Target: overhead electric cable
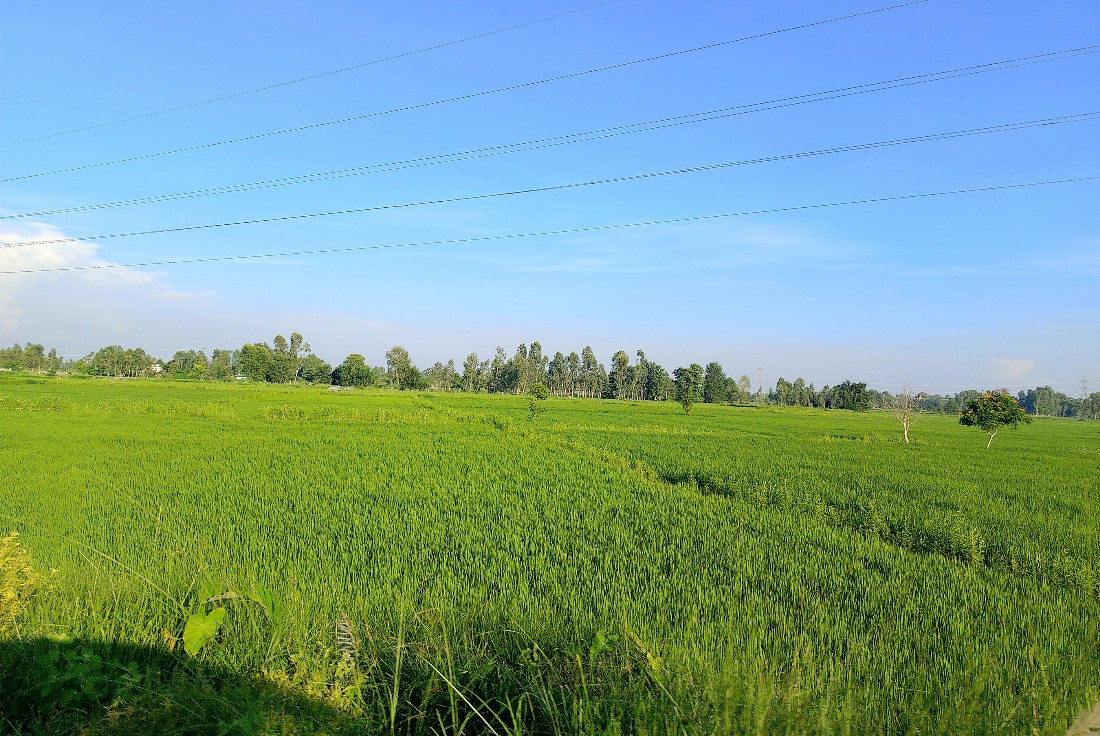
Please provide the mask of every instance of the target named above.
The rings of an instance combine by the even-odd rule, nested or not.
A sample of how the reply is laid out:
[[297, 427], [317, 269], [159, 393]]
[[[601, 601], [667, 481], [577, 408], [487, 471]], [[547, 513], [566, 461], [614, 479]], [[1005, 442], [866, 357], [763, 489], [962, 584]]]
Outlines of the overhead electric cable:
[[202, 224], [150, 230], [19, 242], [0, 241], [0, 249], [92, 241], [279, 222], [398, 209], [473, 201], [571, 189], [719, 170], [741, 166], [843, 153], [1041, 127], [1100, 119], [1100, 111], [1074, 115], [903, 138], [741, 160], [561, 184], [505, 191], [320, 212], [278, 216], [228, 222]]
[[912, 0], [900, 4], [798, 25], [676, 51], [590, 69], [492, 89], [338, 119], [256, 134], [119, 159], [0, 179], [1, 183], [42, 177], [115, 165], [261, 139], [404, 112], [483, 97], [508, 91], [512, 91], [585, 76], [726, 46], [733, 44], [852, 19], [925, 3], [929, 0]]
[[619, 2], [621, 0], [607, 0], [599, 3], [483, 33], [353, 65], [264, 86], [137, 115], [88, 126], [15, 141], [0, 143], [0, 146], [18, 145], [101, 128], [161, 115], [276, 89], [335, 75], [477, 40], [594, 9]]
[[0, 215], [0, 220], [45, 216], [204, 197], [322, 181], [473, 160], [494, 156], [537, 150], [658, 130], [881, 91], [1059, 60], [1100, 52], [1098, 46], [1085, 49], [1072, 49], [880, 81], [700, 112], [582, 132], [430, 156], [267, 180], [101, 203], [23, 213]]
[[701, 215], [667, 219], [532, 232], [400, 243], [380, 244], [321, 249], [300, 250], [255, 254], [205, 257], [126, 263], [110, 263], [93, 265], [0, 271], [0, 275], [66, 272], [236, 261], [283, 257], [330, 254], [438, 245], [450, 245], [585, 233], [722, 219], [746, 216], [810, 210], [987, 192], [1019, 189], [1058, 184], [1075, 183], [1100, 180], [1099, 174], [1092, 176], [921, 193], [752, 210], [729, 213]]

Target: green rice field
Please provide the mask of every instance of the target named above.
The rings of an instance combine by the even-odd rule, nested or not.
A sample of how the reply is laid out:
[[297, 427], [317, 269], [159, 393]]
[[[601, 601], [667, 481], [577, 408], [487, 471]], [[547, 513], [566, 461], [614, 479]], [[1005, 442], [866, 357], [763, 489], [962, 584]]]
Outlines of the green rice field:
[[0, 376], [0, 537], [16, 530], [18, 554], [27, 554], [38, 581], [0, 599], [15, 614], [7, 627], [0, 608], [0, 733], [821, 734], [1063, 734], [1075, 715], [1100, 697], [1100, 423], [1050, 419], [988, 439], [953, 416], [922, 416], [904, 446], [899, 425], [884, 413], [698, 404], [687, 416], [677, 403], [550, 399], [532, 424], [525, 397], [370, 390], [331, 392], [322, 387], [47, 378]]

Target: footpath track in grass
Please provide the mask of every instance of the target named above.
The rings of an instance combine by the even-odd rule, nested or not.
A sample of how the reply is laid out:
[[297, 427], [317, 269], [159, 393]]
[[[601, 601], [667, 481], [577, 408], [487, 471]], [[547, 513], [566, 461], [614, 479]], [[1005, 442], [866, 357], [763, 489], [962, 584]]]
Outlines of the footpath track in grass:
[[[1100, 695], [1100, 607], [1093, 577], [1098, 555], [1089, 479], [1097, 458], [1095, 427], [1073, 422], [1040, 423], [985, 452], [980, 437], [932, 417], [915, 428], [916, 446], [902, 447], [885, 416], [701, 407], [685, 418], [677, 405], [555, 400], [532, 428], [521, 397], [326, 391], [315, 388], [57, 380], [44, 384], [0, 383], [1, 512], [40, 568], [60, 570], [20, 624], [22, 642], [51, 637], [139, 648], [150, 662], [167, 655], [203, 585], [219, 590], [269, 589], [280, 605], [270, 618], [240, 604], [196, 659], [209, 668], [269, 682], [333, 705], [333, 731], [393, 727], [400, 732], [530, 732], [773, 733], [1063, 733], [1077, 712]], [[337, 646], [336, 621], [343, 624], [355, 653], [343, 656]], [[0, 644], [0, 669], [17, 658]]]

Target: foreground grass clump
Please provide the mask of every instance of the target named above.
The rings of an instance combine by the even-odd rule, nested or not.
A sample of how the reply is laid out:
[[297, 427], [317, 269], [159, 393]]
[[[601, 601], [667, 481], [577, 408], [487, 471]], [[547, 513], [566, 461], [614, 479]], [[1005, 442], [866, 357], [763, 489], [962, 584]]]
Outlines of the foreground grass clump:
[[18, 532], [13, 531], [4, 536], [0, 536], [0, 638], [13, 634], [16, 624], [27, 609], [33, 596], [37, 593], [47, 577], [35, 569], [31, 562], [29, 554], [20, 545]]
[[[525, 397], [340, 392], [308, 388], [55, 380], [44, 385], [0, 384], [0, 465], [11, 491], [0, 496], [0, 512], [42, 565], [59, 568], [54, 592], [22, 613], [20, 633], [0, 643], [0, 711], [12, 722], [59, 732], [324, 733], [1060, 733], [1100, 688], [1100, 529], [1091, 496], [1099, 455], [1094, 426], [1049, 420], [986, 451], [952, 418], [928, 417], [907, 448], [891, 419], [882, 415], [699, 406], [688, 417], [673, 404], [547, 400], [535, 425]], [[192, 658], [183, 651], [187, 624], [220, 608], [218, 627]], [[93, 682], [72, 702], [41, 694], [43, 682]], [[271, 593], [264, 606], [242, 596], [260, 590]]]

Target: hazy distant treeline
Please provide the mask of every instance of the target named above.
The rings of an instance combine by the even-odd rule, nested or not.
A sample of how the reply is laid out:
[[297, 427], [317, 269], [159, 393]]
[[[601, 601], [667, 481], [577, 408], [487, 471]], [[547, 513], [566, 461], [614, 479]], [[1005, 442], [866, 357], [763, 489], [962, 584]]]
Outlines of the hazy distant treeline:
[[[180, 350], [165, 362], [140, 348], [104, 347], [77, 360], [65, 360], [39, 343], [0, 349], [0, 369], [55, 374], [63, 372], [97, 376], [161, 378], [222, 381], [247, 380], [275, 383], [298, 382], [393, 389], [525, 394], [537, 383], [545, 385], [553, 396], [653, 401], [671, 400], [675, 394], [674, 377], [697, 383], [698, 395], [704, 403], [744, 403], [865, 410], [881, 405], [890, 393], [868, 388], [865, 382], [845, 381], [837, 386], [817, 388], [800, 377], [792, 382], [780, 377], [773, 388], [754, 387], [747, 373], [734, 378], [717, 361], [680, 367], [670, 372], [638, 350], [633, 359], [622, 349], [612, 355], [609, 366], [599, 361], [590, 345], [567, 354], [547, 355], [538, 341], [519, 345], [511, 357], [499, 346], [492, 357], [483, 359], [471, 351], [459, 368], [453, 360], [419, 369], [403, 346], [395, 346], [386, 352], [384, 365], [370, 366], [363, 355], [351, 354], [335, 368], [314, 354], [300, 333], [293, 332], [289, 340], [278, 334], [271, 343], [248, 343], [237, 349], [215, 349], [208, 357], [203, 350]], [[1078, 399], [1046, 386], [1018, 392], [1018, 403], [1032, 415], [1100, 419], [1100, 391], [1088, 394], [1084, 382]], [[958, 413], [980, 391], [968, 390], [954, 394], [921, 396], [921, 407], [926, 412]]]

